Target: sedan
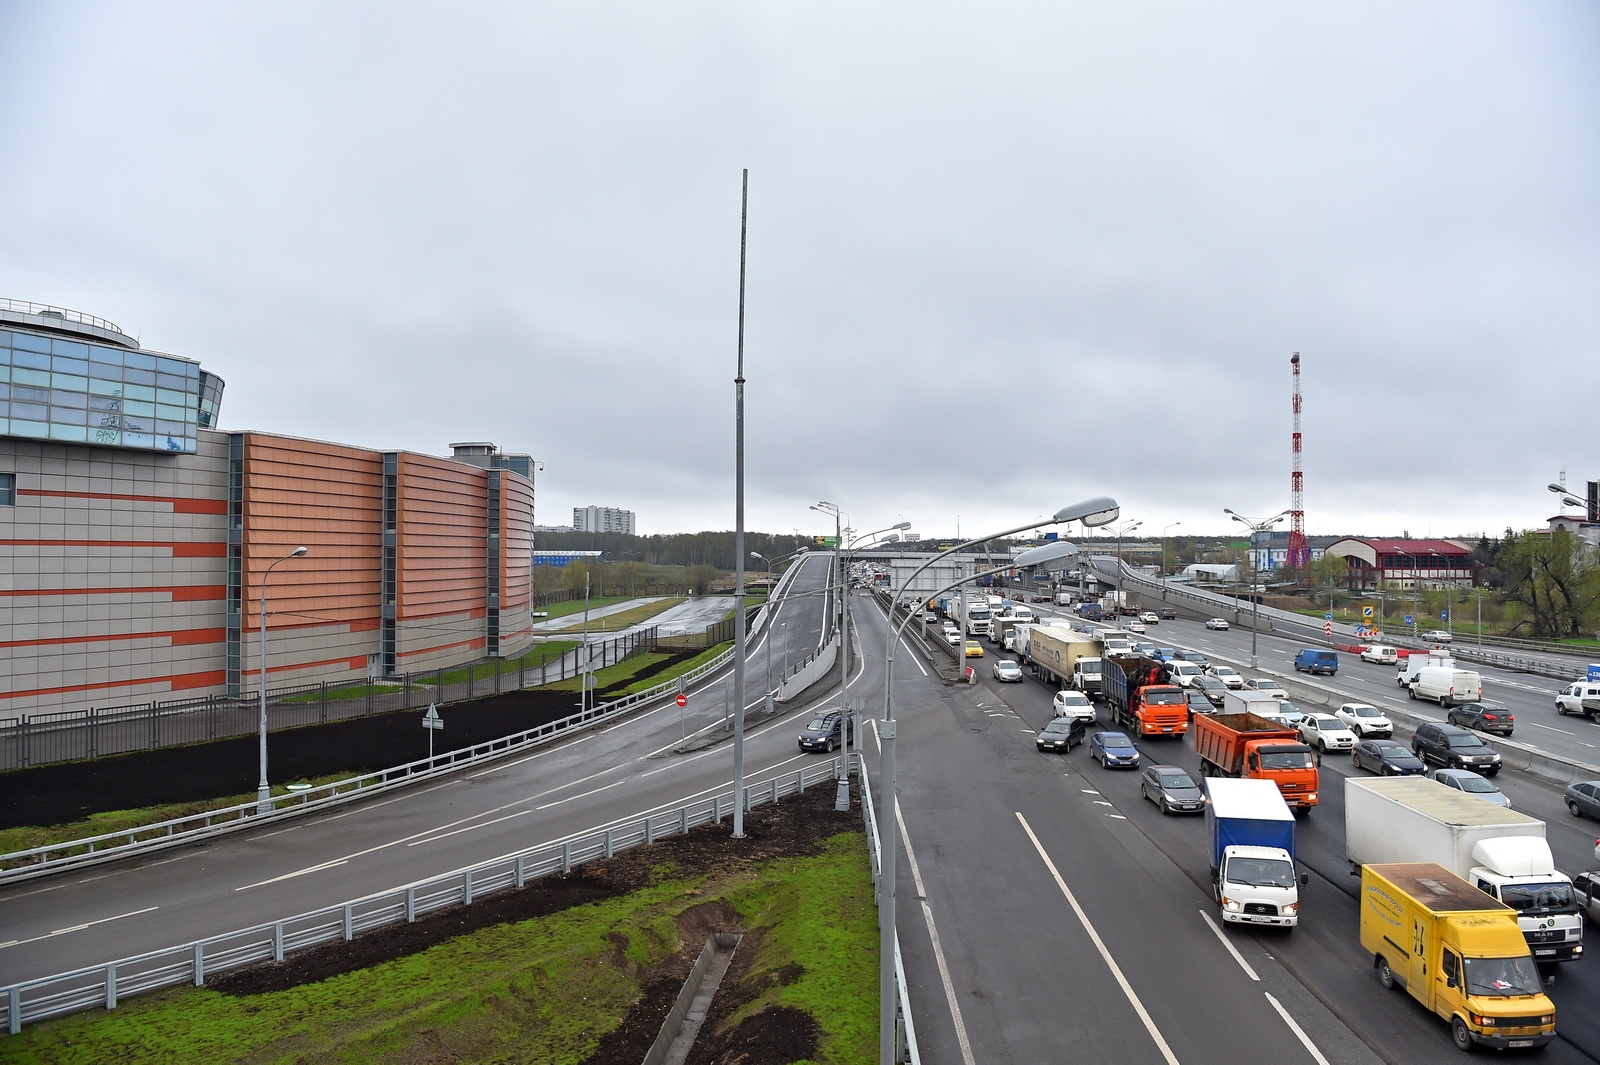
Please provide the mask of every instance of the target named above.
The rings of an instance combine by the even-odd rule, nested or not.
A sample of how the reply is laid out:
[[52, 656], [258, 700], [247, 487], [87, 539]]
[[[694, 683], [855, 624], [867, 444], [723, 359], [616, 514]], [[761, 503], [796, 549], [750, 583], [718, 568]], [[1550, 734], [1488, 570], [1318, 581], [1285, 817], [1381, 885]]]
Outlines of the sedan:
[[1432, 772], [1432, 778], [1442, 784], [1505, 808], [1511, 808], [1511, 802], [1496, 785], [1483, 776], [1470, 770], [1442, 768]]
[[1391, 739], [1364, 739], [1356, 744], [1352, 751], [1352, 765], [1357, 768], [1364, 769], [1383, 775], [1422, 775], [1426, 770], [1426, 765], [1402, 744]]
[[1176, 620], [1176, 615], [1175, 609], [1171, 607], [1163, 607], [1158, 610], [1159, 617], [1163, 620]]
[[1023, 671], [1017, 662], [1006, 659], [996, 660], [992, 667], [992, 675], [995, 680], [1001, 682], [1021, 682], [1023, 678]]
[[1423, 639], [1435, 643], [1451, 643], [1453, 640], [1453, 635], [1446, 631], [1440, 630], [1428, 631], [1423, 635]]
[[1136, 619], [1126, 623], [1124, 627], [1128, 632], [1142, 634], [1147, 633], [1147, 628], [1144, 622]]
[[1228, 621], [1222, 618], [1211, 618], [1205, 622], [1205, 628], [1211, 630], [1226, 631], [1230, 627]]
[[1200, 676], [1190, 686], [1199, 690], [1209, 699], [1213, 706], [1220, 707], [1224, 701], [1224, 694], [1228, 689], [1227, 685], [1221, 680], [1214, 676]]
[[1576, 817], [1586, 816], [1600, 820], [1600, 781], [1587, 781], [1570, 784], [1565, 790], [1564, 801], [1572, 815]]
[[1342, 721], [1359, 737], [1393, 737], [1393, 727], [1388, 718], [1372, 705], [1363, 703], [1344, 703], [1333, 714]]
[[1119, 732], [1097, 732], [1090, 738], [1089, 745], [1090, 756], [1101, 763], [1104, 768], [1137, 768], [1140, 760], [1140, 754], [1130, 738], [1126, 734]]
[[1141, 796], [1155, 803], [1164, 814], [1183, 812], [1199, 813], [1203, 811], [1204, 801], [1201, 789], [1182, 767], [1168, 765], [1153, 765], [1145, 770], [1141, 778]]
[[1245, 687], [1245, 681], [1242, 675], [1232, 667], [1218, 665], [1212, 667], [1211, 674], [1229, 689], [1237, 690]]
[[1067, 718], [1056, 718], [1047, 724], [1036, 736], [1036, 748], [1041, 751], [1070, 751], [1071, 747], [1082, 742], [1085, 729], [1083, 722]]
[[1288, 693], [1276, 681], [1266, 678], [1259, 678], [1247, 681], [1244, 686], [1249, 689], [1266, 693], [1280, 700], [1288, 698]]
[[1451, 708], [1447, 715], [1447, 722], [1463, 727], [1504, 736], [1512, 736], [1514, 728], [1514, 714], [1504, 705], [1491, 702], [1480, 701]]
[[1299, 725], [1298, 729], [1304, 743], [1326, 753], [1330, 751], [1351, 751], [1356, 743], [1355, 736], [1344, 722], [1331, 715], [1319, 714], [1306, 715]]
[[1206, 693], [1195, 688], [1191, 688], [1185, 692], [1185, 698], [1189, 714], [1214, 714], [1217, 708], [1210, 700]]
[[965, 643], [964, 656], [969, 658], [978, 657], [984, 657], [985, 652], [980, 642], [976, 640], [970, 640]]
[[1147, 625], [1152, 624], [1158, 624], [1161, 620], [1157, 612], [1148, 610], [1143, 612], [1139, 615], [1139, 620]]

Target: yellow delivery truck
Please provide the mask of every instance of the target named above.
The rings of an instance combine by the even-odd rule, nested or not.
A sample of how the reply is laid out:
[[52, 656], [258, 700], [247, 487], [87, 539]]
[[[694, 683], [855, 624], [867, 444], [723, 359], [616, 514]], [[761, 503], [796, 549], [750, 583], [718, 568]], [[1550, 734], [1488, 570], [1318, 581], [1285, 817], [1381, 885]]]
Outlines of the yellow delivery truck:
[[1555, 1037], [1555, 1006], [1543, 992], [1540, 977], [1513, 910], [1436, 863], [1363, 865], [1360, 904], [1360, 935], [1363, 948], [1370, 953], [1384, 987], [1403, 987], [1426, 1007], [1450, 1022], [1453, 1041], [1464, 1051], [1479, 1045], [1495, 1048], [1542, 1047]]

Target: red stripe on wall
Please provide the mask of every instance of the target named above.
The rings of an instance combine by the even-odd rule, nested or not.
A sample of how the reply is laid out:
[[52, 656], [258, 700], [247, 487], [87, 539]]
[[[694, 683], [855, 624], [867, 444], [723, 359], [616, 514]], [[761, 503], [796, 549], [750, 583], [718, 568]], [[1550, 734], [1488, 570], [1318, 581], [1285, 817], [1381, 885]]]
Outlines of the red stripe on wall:
[[0, 589], [0, 597], [111, 595], [122, 594], [129, 595], [170, 594], [172, 602], [212, 601], [225, 599], [225, 586], [136, 587], [126, 588], [61, 588], [39, 589]]
[[0, 691], [0, 699], [90, 691], [102, 691], [150, 684], [167, 683], [170, 691], [222, 685], [226, 682], [225, 670], [212, 672], [185, 674], [166, 677], [139, 678], [100, 683], [15, 691]]
[[474, 639], [448, 644], [410, 650], [400, 653], [399, 658], [448, 650], [460, 647], [482, 648], [486, 646], [487, 642], [486, 636]]
[[219, 643], [225, 641], [225, 629], [210, 629], [180, 630], [157, 632], [134, 632], [104, 635], [64, 637], [0, 642], [0, 648], [16, 648], [58, 646], [82, 643], [97, 643], [114, 641], [150, 639], [166, 639], [170, 641], [169, 646], [177, 646]]
[[10, 539], [0, 541], [0, 545], [21, 546], [112, 548], [159, 548], [170, 549], [175, 557], [226, 557], [226, 543], [95, 540], [68, 540]]
[[172, 504], [175, 513], [225, 515], [227, 511], [226, 500], [185, 497], [170, 497], [124, 494], [62, 491], [31, 489], [19, 489], [17, 495], [59, 498], [75, 498], [158, 502]]

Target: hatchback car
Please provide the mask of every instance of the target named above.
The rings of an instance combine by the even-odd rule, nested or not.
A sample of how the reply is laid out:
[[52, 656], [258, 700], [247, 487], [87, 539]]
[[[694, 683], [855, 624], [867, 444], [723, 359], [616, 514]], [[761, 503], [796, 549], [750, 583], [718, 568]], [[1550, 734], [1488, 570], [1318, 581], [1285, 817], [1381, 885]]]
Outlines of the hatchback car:
[[1288, 692], [1275, 681], [1268, 678], [1256, 678], [1245, 682], [1245, 688], [1266, 693], [1278, 699], [1288, 699]]
[[1393, 726], [1389, 719], [1375, 707], [1369, 704], [1355, 702], [1342, 704], [1333, 714], [1346, 724], [1359, 738], [1374, 737], [1393, 737]]
[[1224, 684], [1227, 688], [1236, 690], [1241, 689], [1245, 686], [1245, 679], [1238, 671], [1228, 666], [1214, 665], [1211, 670], [1212, 675]]
[[969, 658], [978, 657], [984, 657], [985, 652], [980, 642], [976, 640], [970, 640], [965, 643], [964, 656]]
[[[816, 715], [805, 727], [799, 735], [799, 749], [803, 752], [821, 751], [832, 752], [842, 741], [844, 728], [842, 712], [836, 710]], [[853, 727], [850, 734], [853, 739]]]
[[1164, 814], [1181, 812], [1202, 813], [1204, 808], [1204, 799], [1200, 788], [1183, 768], [1171, 765], [1154, 765], [1146, 768], [1141, 776], [1141, 797], [1153, 801]]
[[1447, 714], [1447, 720], [1450, 724], [1503, 736], [1513, 735], [1515, 721], [1514, 714], [1502, 704], [1479, 701], [1450, 708]]
[[1511, 802], [1498, 787], [1478, 773], [1468, 770], [1442, 768], [1434, 771], [1430, 777], [1442, 784], [1505, 808], [1511, 808]]
[[1063, 690], [1055, 693], [1052, 700], [1053, 716], [1074, 718], [1091, 723], [1096, 721], [1096, 711], [1092, 702], [1084, 692], [1073, 690]]
[[1368, 770], [1383, 775], [1420, 775], [1426, 772], [1426, 764], [1402, 744], [1392, 739], [1362, 739], [1352, 750], [1352, 767]]
[[1425, 761], [1449, 768], [1470, 769], [1492, 776], [1499, 772], [1502, 756], [1473, 732], [1453, 725], [1434, 722], [1423, 722], [1417, 726], [1412, 739], [1412, 751]]
[[1320, 714], [1306, 715], [1297, 728], [1304, 743], [1324, 753], [1331, 751], [1349, 751], [1353, 749], [1357, 738], [1345, 723], [1332, 715]]
[[1020, 666], [1014, 661], [1007, 659], [996, 660], [992, 667], [992, 675], [995, 680], [1001, 682], [1021, 682], [1023, 678], [1023, 672]]
[[1082, 722], [1063, 717], [1052, 720], [1036, 736], [1036, 748], [1041, 751], [1070, 751], [1071, 747], [1083, 741], [1085, 728]]
[[1214, 714], [1218, 707], [1212, 703], [1206, 693], [1195, 688], [1191, 688], [1185, 692], [1185, 699], [1189, 714]]
[[1130, 738], [1126, 734], [1119, 732], [1097, 732], [1090, 738], [1089, 745], [1090, 757], [1100, 762], [1104, 768], [1137, 768], [1140, 760], [1140, 754]]
[[1573, 816], [1586, 816], [1600, 820], [1600, 781], [1575, 782], [1567, 786], [1564, 795], [1564, 801]]
[[1211, 630], [1226, 631], [1230, 627], [1228, 621], [1222, 618], [1211, 618], [1205, 622], [1205, 628]]
[[1159, 624], [1161, 619], [1155, 611], [1146, 610], [1139, 615], [1139, 620], [1147, 625], [1152, 624]]

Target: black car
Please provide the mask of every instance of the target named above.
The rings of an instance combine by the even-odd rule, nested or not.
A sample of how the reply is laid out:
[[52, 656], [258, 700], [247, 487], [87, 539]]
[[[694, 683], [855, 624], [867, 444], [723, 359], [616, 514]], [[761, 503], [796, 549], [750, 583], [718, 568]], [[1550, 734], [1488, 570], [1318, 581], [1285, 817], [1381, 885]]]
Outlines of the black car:
[[1050, 722], [1036, 736], [1036, 747], [1041, 751], [1070, 751], [1072, 746], [1082, 744], [1087, 728], [1087, 721], [1082, 718], [1057, 717]]
[[1156, 611], [1159, 617], [1163, 620], [1176, 620], [1176, 613], [1173, 607], [1161, 607]]
[[[819, 751], [831, 752], [841, 744], [844, 728], [842, 712], [835, 710], [819, 714], [808, 723], [798, 737], [799, 748], [802, 752]], [[851, 733], [853, 738], [853, 727]]]
[[1501, 769], [1501, 756], [1474, 732], [1451, 724], [1425, 722], [1417, 726], [1412, 741], [1412, 750], [1422, 760], [1452, 768], [1471, 769], [1489, 777], [1495, 775]]
[[1199, 813], [1203, 811], [1204, 799], [1199, 787], [1184, 769], [1171, 765], [1153, 765], [1145, 770], [1141, 777], [1141, 796], [1155, 803], [1163, 813], [1186, 812]]
[[1225, 694], [1228, 689], [1224, 682], [1214, 677], [1207, 675], [1196, 679], [1191, 685], [1192, 689], [1198, 689], [1211, 703], [1215, 707], [1220, 708], [1225, 700]]
[[1362, 739], [1352, 750], [1352, 763], [1354, 767], [1368, 770], [1383, 775], [1423, 775], [1426, 771], [1426, 764], [1402, 744], [1392, 739]]
[[1180, 649], [1175, 651], [1174, 657], [1179, 660], [1190, 662], [1198, 666], [1203, 670], [1209, 669], [1210, 663], [1207, 657], [1199, 651]]
[[1479, 701], [1453, 707], [1448, 711], [1447, 721], [1451, 724], [1478, 731], [1511, 737], [1514, 727], [1514, 714], [1504, 705], [1491, 702]]

